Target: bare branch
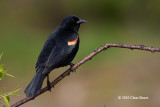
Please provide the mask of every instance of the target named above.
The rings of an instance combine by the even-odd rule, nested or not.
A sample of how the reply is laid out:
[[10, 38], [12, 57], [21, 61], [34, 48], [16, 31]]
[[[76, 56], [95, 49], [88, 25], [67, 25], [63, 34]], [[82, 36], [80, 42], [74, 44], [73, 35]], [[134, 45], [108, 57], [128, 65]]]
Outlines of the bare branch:
[[[156, 52], [160, 52], [160, 48], [146, 47], [148, 46], [140, 45], [134, 45], [122, 44], [112, 43], [108, 43], [110, 44], [106, 44], [102, 46], [98, 49], [95, 49], [94, 52], [91, 53], [80, 61], [76, 63], [73, 67], [67, 70], [58, 77], [50, 84], [51, 86], [52, 87], [53, 87], [64, 78], [69, 75], [70, 75], [70, 73], [81, 65], [85, 63], [87, 61], [91, 59], [93, 58], [91, 57], [93, 57], [102, 51], [105, 50], [110, 47], [126, 48], [134, 50], [132, 49], [135, 49], [149, 51], [153, 53]], [[34, 99], [36, 97], [47, 91], [48, 91], [47, 85], [46, 87], [45, 87], [38, 92], [34, 97], [27, 97], [19, 101], [12, 105], [10, 106], [13, 107], [17, 107], [29, 101]]]

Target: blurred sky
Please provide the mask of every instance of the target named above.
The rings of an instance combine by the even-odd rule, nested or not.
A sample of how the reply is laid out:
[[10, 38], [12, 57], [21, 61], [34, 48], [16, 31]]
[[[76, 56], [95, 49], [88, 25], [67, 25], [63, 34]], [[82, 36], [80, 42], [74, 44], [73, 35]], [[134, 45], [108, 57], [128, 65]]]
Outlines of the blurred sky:
[[[6, 77], [4, 80], [0, 81], [0, 88], [5, 87], [10, 91], [17, 86], [23, 89], [17, 93], [21, 95], [18, 97], [11, 97], [11, 104], [25, 97], [24, 90], [35, 74], [35, 64], [38, 56], [46, 39], [57, 26], [65, 16], [72, 14], [79, 16], [87, 21], [87, 23], [81, 25], [79, 32], [80, 38], [80, 48], [73, 62], [75, 63], [102, 45], [108, 43], [119, 43], [151, 46], [156, 47], [160, 46], [160, 0], [101, 0], [97, 1], [89, 0], [51, 0], [9, 0], [0, 0], [0, 53], [4, 53], [0, 64], [5, 64], [6, 71], [17, 78], [12, 78]], [[27, 103], [21, 107], [43, 107], [47, 105], [47, 107], [104, 107], [104, 105], [112, 107], [139, 107], [143, 106], [148, 107], [159, 107], [160, 105], [159, 101], [160, 79], [160, 53], [154, 53], [137, 50], [111, 48], [96, 56], [90, 61], [78, 68], [76, 73], [74, 73], [57, 84], [51, 93], [47, 92], [33, 100]], [[149, 100], [118, 100], [117, 96], [140, 96], [149, 97]], [[64, 67], [53, 71], [50, 73], [51, 81], [69, 67]], [[47, 85], [45, 81], [43, 85]]]

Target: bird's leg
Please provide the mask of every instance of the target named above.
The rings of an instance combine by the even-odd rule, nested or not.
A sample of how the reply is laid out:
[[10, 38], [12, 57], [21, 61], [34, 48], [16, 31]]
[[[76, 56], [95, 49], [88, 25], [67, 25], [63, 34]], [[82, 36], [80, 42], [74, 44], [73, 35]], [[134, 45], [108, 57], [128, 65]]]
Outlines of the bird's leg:
[[75, 68], [74, 70], [71, 69], [75, 64], [74, 63], [70, 63], [70, 69], [72, 71], [72, 72], [76, 72]]
[[47, 86], [49, 91], [51, 92], [51, 87], [49, 79], [49, 73], [47, 76]]

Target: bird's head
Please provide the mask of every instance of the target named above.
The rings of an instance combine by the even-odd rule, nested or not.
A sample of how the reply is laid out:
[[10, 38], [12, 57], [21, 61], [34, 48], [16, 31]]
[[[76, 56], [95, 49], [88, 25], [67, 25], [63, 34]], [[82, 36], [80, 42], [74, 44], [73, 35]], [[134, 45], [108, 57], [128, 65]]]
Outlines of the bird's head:
[[80, 26], [81, 22], [82, 23], [88, 22], [82, 19], [77, 16], [73, 15], [71, 15], [66, 17], [65, 17], [61, 23], [60, 26], [64, 28], [70, 29], [76, 31], [77, 33]]

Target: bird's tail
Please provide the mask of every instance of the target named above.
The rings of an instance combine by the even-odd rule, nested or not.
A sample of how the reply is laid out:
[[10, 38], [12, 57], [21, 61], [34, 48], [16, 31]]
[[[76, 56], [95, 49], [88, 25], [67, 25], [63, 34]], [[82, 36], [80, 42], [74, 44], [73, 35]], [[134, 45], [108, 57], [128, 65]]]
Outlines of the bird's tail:
[[46, 76], [47, 75], [43, 75], [42, 72], [44, 68], [39, 68], [36, 73], [34, 77], [30, 83], [27, 87], [24, 92], [25, 92], [27, 97], [36, 95], [37, 92], [40, 91], [41, 88], [44, 80]]

